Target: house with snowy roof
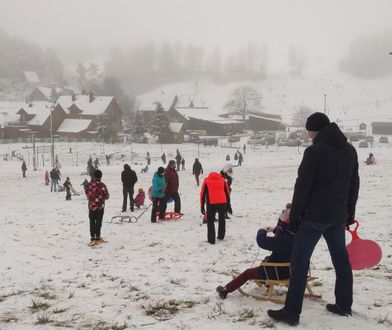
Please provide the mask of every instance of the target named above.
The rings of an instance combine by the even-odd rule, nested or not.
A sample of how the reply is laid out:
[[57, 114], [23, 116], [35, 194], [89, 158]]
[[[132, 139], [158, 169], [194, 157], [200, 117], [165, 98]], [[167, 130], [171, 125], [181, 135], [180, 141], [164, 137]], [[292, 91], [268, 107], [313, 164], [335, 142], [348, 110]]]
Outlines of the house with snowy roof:
[[64, 91], [60, 88], [54, 88], [46, 87], [40, 86], [42, 87], [35, 87], [32, 91], [26, 98], [26, 102], [39, 101], [53, 101], [57, 100], [58, 96]]
[[[284, 130], [285, 127], [282, 122], [282, 117], [279, 115], [268, 113], [263, 112], [255, 110], [249, 110], [246, 115], [244, 120], [245, 124], [245, 128], [251, 130], [255, 131], [272, 130]], [[243, 115], [235, 111], [230, 113], [226, 113], [219, 116], [226, 118], [238, 120], [243, 120]]]
[[171, 122], [179, 122], [183, 123], [186, 130], [205, 130], [208, 135], [226, 135], [230, 133], [241, 133], [244, 129], [244, 121], [221, 117], [212, 113], [208, 107], [194, 107], [190, 106], [186, 107], [180, 107], [174, 106], [168, 112], [168, 117]]

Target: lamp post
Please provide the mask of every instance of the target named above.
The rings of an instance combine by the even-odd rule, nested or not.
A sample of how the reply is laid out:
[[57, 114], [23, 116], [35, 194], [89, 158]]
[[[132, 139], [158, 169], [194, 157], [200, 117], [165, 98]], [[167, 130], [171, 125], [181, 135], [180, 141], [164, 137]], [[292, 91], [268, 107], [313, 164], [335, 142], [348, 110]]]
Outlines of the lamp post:
[[50, 111], [50, 120], [51, 128], [50, 126], [51, 138], [51, 159], [52, 167], [53, 169], [55, 165], [54, 148], [54, 143], [53, 126], [53, 110], [54, 106], [52, 105], [51, 104]]

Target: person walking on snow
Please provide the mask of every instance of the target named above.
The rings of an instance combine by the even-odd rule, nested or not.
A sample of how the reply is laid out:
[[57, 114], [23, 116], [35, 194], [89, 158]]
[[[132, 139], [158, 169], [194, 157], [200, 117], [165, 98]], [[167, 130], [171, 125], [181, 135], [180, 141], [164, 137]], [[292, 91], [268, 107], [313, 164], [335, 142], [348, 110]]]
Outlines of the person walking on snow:
[[198, 187], [199, 185], [199, 178], [200, 174], [203, 174], [203, 170], [202, 165], [199, 161], [198, 158], [195, 158], [195, 161], [193, 165], [193, 176], [194, 174], [196, 181]]
[[166, 156], [164, 152], [161, 157], [162, 163], [165, 164], [166, 164]]
[[71, 200], [71, 191], [72, 185], [70, 181], [70, 179], [71, 178], [67, 177], [65, 182], [63, 184], [64, 187], [66, 192], [66, 200]]
[[133, 197], [134, 191], [134, 186], [138, 180], [135, 170], [134, 172], [129, 165], [125, 164], [121, 175], [121, 179], [123, 186], [123, 199], [122, 212], [126, 212], [127, 206], [127, 200], [129, 195], [130, 203], [130, 209], [132, 213], [134, 210], [134, 201]]
[[177, 167], [177, 171], [180, 171], [180, 168], [182, 157], [179, 151], [178, 150], [177, 148], [177, 153], [175, 158], [176, 160]]
[[26, 173], [27, 169], [26, 162], [23, 160], [21, 167], [22, 173], [23, 178], [26, 178]]
[[326, 304], [326, 309], [332, 313], [343, 316], [350, 316], [353, 297], [353, 282], [352, 271], [346, 248], [345, 235], [345, 228], [354, 222], [356, 204], [359, 190], [358, 159], [356, 151], [335, 123], [330, 123], [329, 119], [324, 113], [316, 112], [308, 117], [306, 123], [307, 134], [313, 141], [313, 145], [305, 149], [302, 161], [298, 169], [298, 176], [295, 184], [291, 210], [289, 219], [291, 231], [296, 232], [291, 259], [291, 269], [290, 284], [283, 309], [277, 310], [268, 310], [268, 315], [275, 320], [293, 325], [297, 325], [299, 323], [310, 260], [314, 249], [322, 235], [327, 244], [335, 270], [336, 277], [335, 286], [335, 304]]
[[156, 173], [154, 173], [152, 181], [152, 189], [151, 194], [153, 202], [152, 210], [151, 215], [151, 222], [155, 224], [156, 220], [157, 213], [159, 210], [159, 219], [164, 219], [165, 215], [165, 211], [163, 209], [165, 196], [164, 191], [166, 184], [164, 176], [165, 170], [163, 167], [159, 167]]
[[98, 157], [94, 160], [93, 165], [95, 169], [97, 169], [101, 166], [100, 165]]
[[44, 177], [45, 181], [45, 185], [49, 185], [50, 181], [49, 173], [46, 169]]
[[105, 202], [109, 197], [109, 193], [105, 184], [101, 182], [102, 174], [101, 170], [96, 170], [93, 178], [87, 186], [86, 193], [88, 199], [88, 203], [90, 226], [90, 235], [91, 239], [89, 245], [92, 246], [98, 244], [108, 242], [102, 239], [101, 234], [102, 221], [104, 213]]
[[176, 170], [176, 163], [174, 160], [170, 160], [164, 174], [165, 179], [166, 183], [165, 191], [164, 192], [165, 196], [164, 200], [162, 204], [162, 209], [164, 215], [166, 213], [167, 202], [171, 197], [174, 201], [174, 212], [178, 213], [182, 215], [181, 210], [181, 202], [180, 197], [178, 192], [179, 184], [179, 179], [178, 174]]
[[200, 201], [201, 213], [204, 215], [206, 211], [205, 208], [205, 203], [207, 206], [207, 236], [209, 244], [215, 244], [215, 227], [214, 223], [216, 214], [218, 211], [218, 217], [219, 221], [218, 226], [218, 233], [217, 237], [220, 241], [224, 239], [226, 230], [225, 227], [225, 215], [226, 211], [232, 215], [232, 211], [230, 201], [230, 191], [226, 181], [222, 177], [219, 173], [211, 172], [204, 180], [201, 188], [200, 197]]
[[184, 171], [185, 171], [185, 160], [186, 159], [182, 158], [181, 163], [181, 170]]

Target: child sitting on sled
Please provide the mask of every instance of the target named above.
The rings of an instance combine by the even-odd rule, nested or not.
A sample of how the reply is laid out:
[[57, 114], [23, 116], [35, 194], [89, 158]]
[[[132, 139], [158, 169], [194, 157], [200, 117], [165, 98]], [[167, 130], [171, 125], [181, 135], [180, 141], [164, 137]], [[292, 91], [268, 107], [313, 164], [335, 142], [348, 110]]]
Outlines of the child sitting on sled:
[[376, 163], [375, 157], [374, 157], [373, 153], [369, 153], [369, 155], [365, 162], [366, 165], [375, 165]]
[[[288, 203], [280, 215], [276, 227], [268, 227], [259, 229], [257, 236], [257, 244], [263, 249], [271, 251], [271, 255], [266, 257], [263, 261], [266, 262], [274, 262], [283, 263], [290, 262], [290, 257], [292, 252], [292, 248], [294, 240], [294, 233], [289, 230], [289, 215], [291, 207], [291, 203]], [[263, 267], [259, 266], [254, 268], [250, 268], [246, 270], [223, 287], [219, 285], [216, 289], [222, 299], [226, 298], [228, 294], [236, 290], [249, 280], [270, 279], [276, 279], [275, 267]], [[281, 267], [278, 272], [279, 279], [286, 279], [290, 277], [290, 272], [289, 267]], [[266, 235], [270, 232], [274, 233], [273, 238]]]
[[145, 193], [143, 189], [144, 188], [139, 188], [138, 191], [138, 193], [135, 198], [134, 201], [135, 206], [139, 209], [140, 209], [140, 207], [144, 205], [145, 199]]

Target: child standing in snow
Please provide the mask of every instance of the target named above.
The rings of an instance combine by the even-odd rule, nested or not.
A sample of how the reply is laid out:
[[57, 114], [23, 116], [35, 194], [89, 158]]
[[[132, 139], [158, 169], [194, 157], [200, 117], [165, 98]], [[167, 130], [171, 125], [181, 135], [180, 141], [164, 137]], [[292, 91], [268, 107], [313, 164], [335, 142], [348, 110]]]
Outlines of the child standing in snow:
[[369, 155], [365, 162], [366, 165], [375, 165], [376, 163], [375, 157], [374, 157], [373, 153], [369, 153]]
[[[280, 215], [277, 224], [275, 228], [271, 227], [260, 228], [257, 235], [257, 244], [263, 249], [272, 251], [271, 255], [265, 258], [263, 261], [268, 262], [276, 262], [281, 263], [290, 262], [290, 256], [291, 256], [294, 239], [294, 234], [289, 229], [289, 215], [291, 207], [291, 204], [287, 204], [285, 208]], [[256, 280], [261, 279], [276, 279], [277, 277], [274, 267], [263, 267], [259, 266], [254, 268], [250, 268], [246, 270], [223, 287], [219, 285], [216, 289], [222, 299], [226, 298], [228, 294], [236, 290], [248, 281], [252, 279]], [[290, 271], [289, 267], [280, 267], [278, 271], [278, 275], [280, 279], [286, 279], [290, 277]], [[274, 237], [268, 237], [266, 234], [270, 232], [275, 233]]]
[[140, 207], [144, 205], [145, 199], [145, 193], [142, 187], [138, 189], [138, 194], [136, 196], [134, 200], [135, 205], [139, 210], [140, 208]]
[[71, 200], [71, 191], [72, 185], [70, 181], [70, 179], [68, 176], [63, 184], [63, 186], [66, 192], [66, 200]]

